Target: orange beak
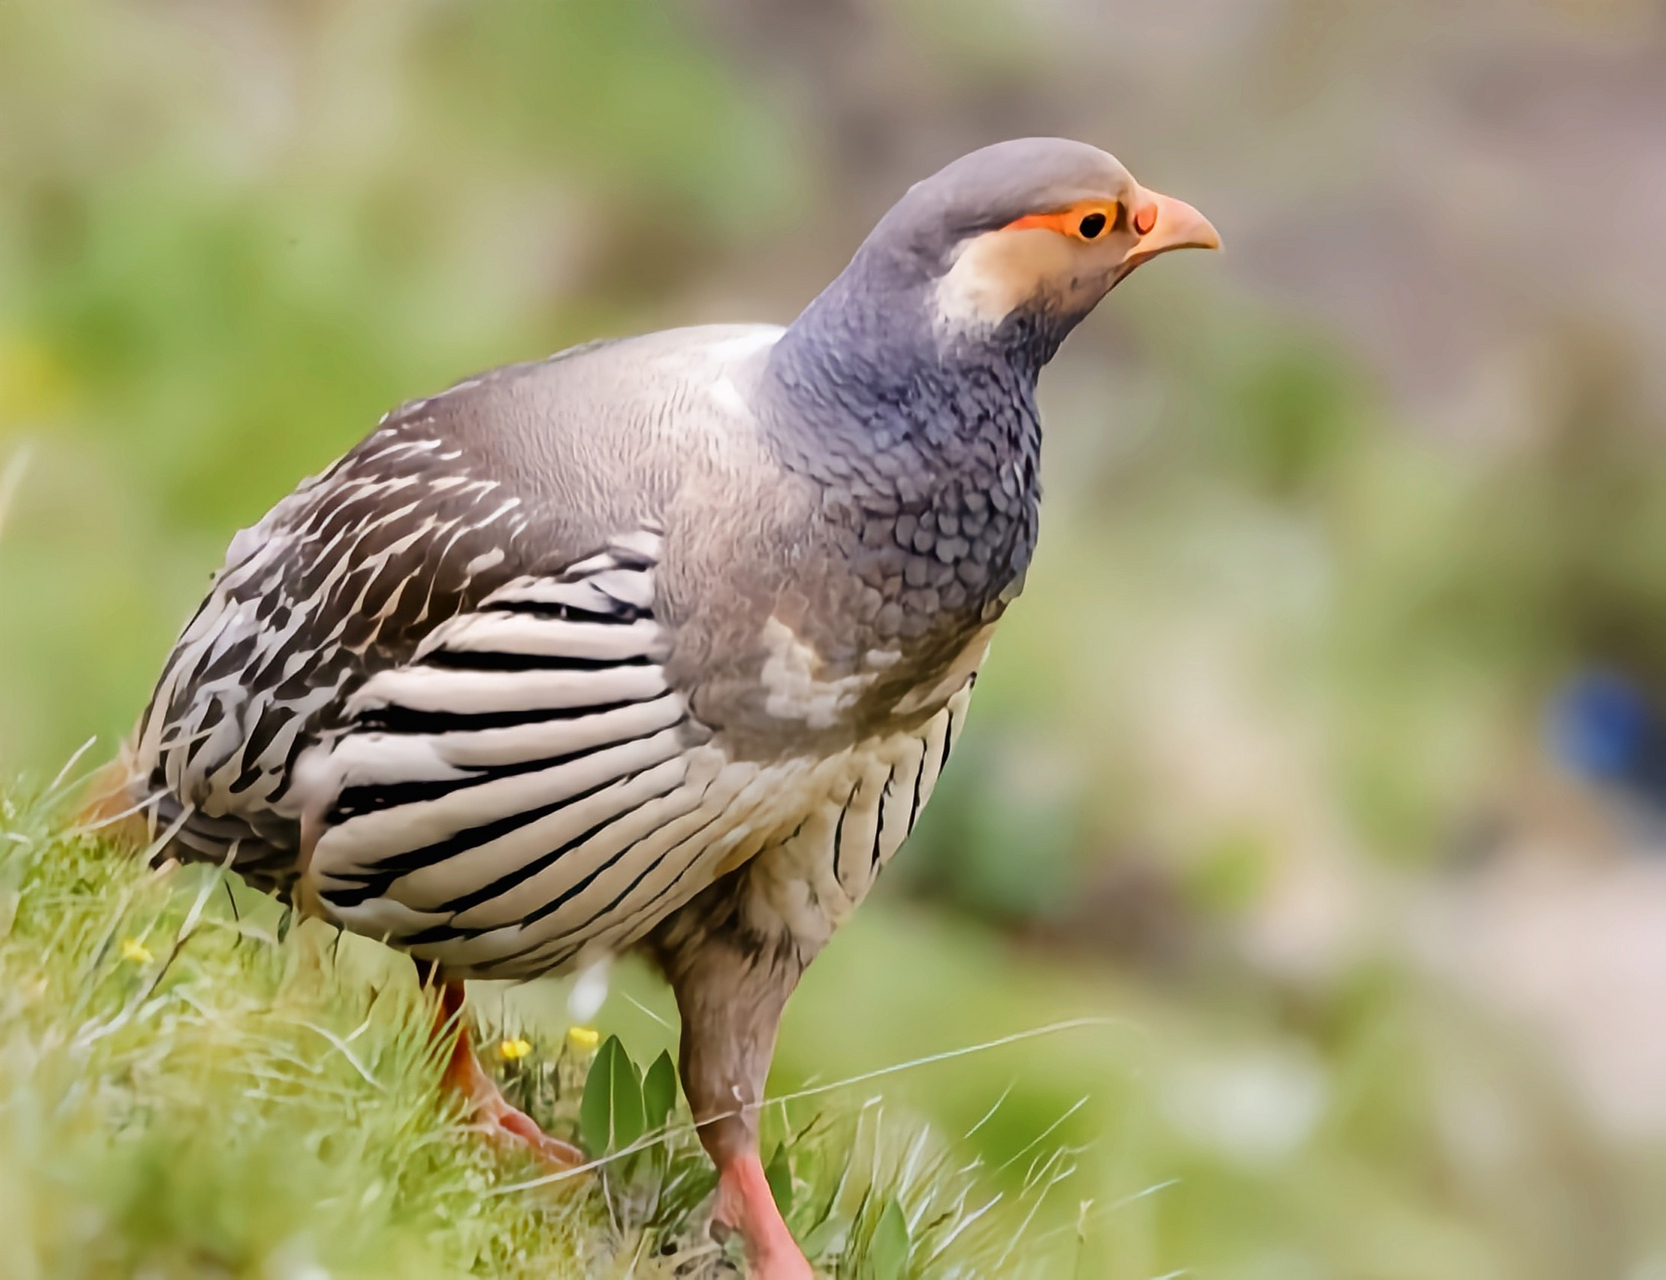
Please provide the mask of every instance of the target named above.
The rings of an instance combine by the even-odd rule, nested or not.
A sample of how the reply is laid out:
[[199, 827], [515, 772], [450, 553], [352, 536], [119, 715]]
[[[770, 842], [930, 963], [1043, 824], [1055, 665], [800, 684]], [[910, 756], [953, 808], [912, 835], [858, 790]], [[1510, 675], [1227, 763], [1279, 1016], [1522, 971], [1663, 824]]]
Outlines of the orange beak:
[[1141, 237], [1122, 260], [1131, 267], [1170, 250], [1186, 248], [1220, 249], [1220, 237], [1210, 222], [1192, 206], [1176, 199], [1141, 189], [1135, 197], [1130, 216], [1131, 227]]

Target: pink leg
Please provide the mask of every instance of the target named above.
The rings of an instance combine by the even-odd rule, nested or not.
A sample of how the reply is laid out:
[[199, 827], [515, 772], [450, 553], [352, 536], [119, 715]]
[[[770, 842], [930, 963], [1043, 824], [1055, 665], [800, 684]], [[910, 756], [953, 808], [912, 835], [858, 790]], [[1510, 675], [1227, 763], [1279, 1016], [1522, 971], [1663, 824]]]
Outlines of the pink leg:
[[473, 1049], [467, 1025], [460, 1017], [464, 996], [463, 984], [449, 982], [441, 984], [441, 996], [436, 1021], [436, 1034], [443, 1035], [454, 1022], [456, 1033], [453, 1049], [442, 1079], [442, 1086], [460, 1093], [466, 1099], [475, 1120], [497, 1134], [529, 1147], [546, 1163], [555, 1169], [569, 1169], [585, 1162], [585, 1155], [579, 1148], [543, 1132], [531, 1118], [508, 1102], [495, 1082], [480, 1063]]
[[713, 1222], [721, 1229], [738, 1231], [745, 1242], [752, 1280], [812, 1280], [813, 1273], [776, 1206], [759, 1157], [754, 1149], [727, 1159], [720, 1165], [719, 1184]]
[[[781, 1013], [813, 952], [797, 939], [761, 937], [749, 931], [747, 905], [753, 890], [749, 871], [721, 879], [664, 923], [653, 938], [654, 952], [675, 992], [682, 1023], [680, 1053], [682, 1082], [702, 1143], [720, 1175], [711, 1224], [716, 1237], [738, 1232], [744, 1240], [753, 1280], [812, 1280], [813, 1272], [775, 1204], [759, 1154], [758, 1119]], [[755, 869], [765, 854], [748, 866]]]

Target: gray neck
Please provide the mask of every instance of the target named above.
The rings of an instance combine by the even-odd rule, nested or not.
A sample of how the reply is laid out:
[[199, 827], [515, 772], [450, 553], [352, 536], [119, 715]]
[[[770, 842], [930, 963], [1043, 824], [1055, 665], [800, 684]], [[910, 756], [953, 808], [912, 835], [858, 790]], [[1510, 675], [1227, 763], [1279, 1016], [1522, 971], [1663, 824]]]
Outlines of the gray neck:
[[1037, 376], [1062, 339], [1065, 329], [1043, 314], [1019, 313], [988, 334], [944, 336], [932, 331], [931, 279], [869, 243], [835, 281], [796, 319], [772, 350], [764, 380], [770, 434], [783, 462], [795, 471], [847, 483], [854, 479], [882, 492], [896, 491], [906, 504], [932, 485], [959, 478], [968, 466], [981, 473], [992, 462], [1035, 463], [1040, 445], [1034, 398]]
[[956, 612], [985, 614], [1022, 575], [1033, 549], [1038, 522], [1040, 429], [1035, 403], [1036, 376], [1063, 336], [1041, 316], [1014, 316], [993, 333], [945, 340], [931, 330], [930, 280], [910, 273], [870, 245], [790, 327], [772, 350], [763, 379], [761, 403], [766, 434], [782, 466], [821, 482], [833, 517], [860, 530], [865, 559], [918, 558], [912, 574], [946, 586], [939, 603]]

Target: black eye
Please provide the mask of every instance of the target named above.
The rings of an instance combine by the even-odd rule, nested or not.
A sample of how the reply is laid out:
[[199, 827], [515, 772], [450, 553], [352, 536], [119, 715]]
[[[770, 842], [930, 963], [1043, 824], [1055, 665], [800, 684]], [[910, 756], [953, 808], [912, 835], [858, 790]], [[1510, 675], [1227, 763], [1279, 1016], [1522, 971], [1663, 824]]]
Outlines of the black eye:
[[1093, 239], [1104, 229], [1107, 220], [1103, 213], [1095, 212], [1084, 216], [1079, 225], [1079, 232], [1084, 239]]

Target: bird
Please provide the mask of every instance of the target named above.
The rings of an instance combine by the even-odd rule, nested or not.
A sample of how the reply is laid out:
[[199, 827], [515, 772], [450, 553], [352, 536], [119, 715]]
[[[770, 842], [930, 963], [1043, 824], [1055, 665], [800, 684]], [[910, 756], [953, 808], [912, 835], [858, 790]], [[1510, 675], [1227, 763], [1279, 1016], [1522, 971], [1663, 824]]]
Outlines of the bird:
[[802, 973], [866, 895], [912, 829], [959, 736], [994, 627], [1021, 588], [1036, 544], [1040, 495], [1037, 378], [1071, 330], [1135, 267], [1172, 249], [1220, 247], [1217, 232], [1193, 206], [1143, 188], [1110, 153], [1068, 138], [1023, 138], [982, 147], [907, 188], [838, 275], [789, 325], [706, 325], [596, 342], [481, 374], [390, 412], [366, 437], [233, 538], [205, 598], [177, 638], [121, 759], [121, 792], [166, 858], [216, 862], [316, 918], [410, 954], [440, 988], [436, 1026], [455, 1035], [446, 1077], [484, 1122], [560, 1165], [583, 1159], [506, 1102], [477, 1059], [459, 1015], [465, 979], [537, 979], [635, 949], [668, 979], [680, 1014], [679, 1079], [717, 1176], [711, 1230], [740, 1236], [754, 1277], [799, 1280], [813, 1273], [773, 1200], [758, 1151], [758, 1116], [782, 1012]]

